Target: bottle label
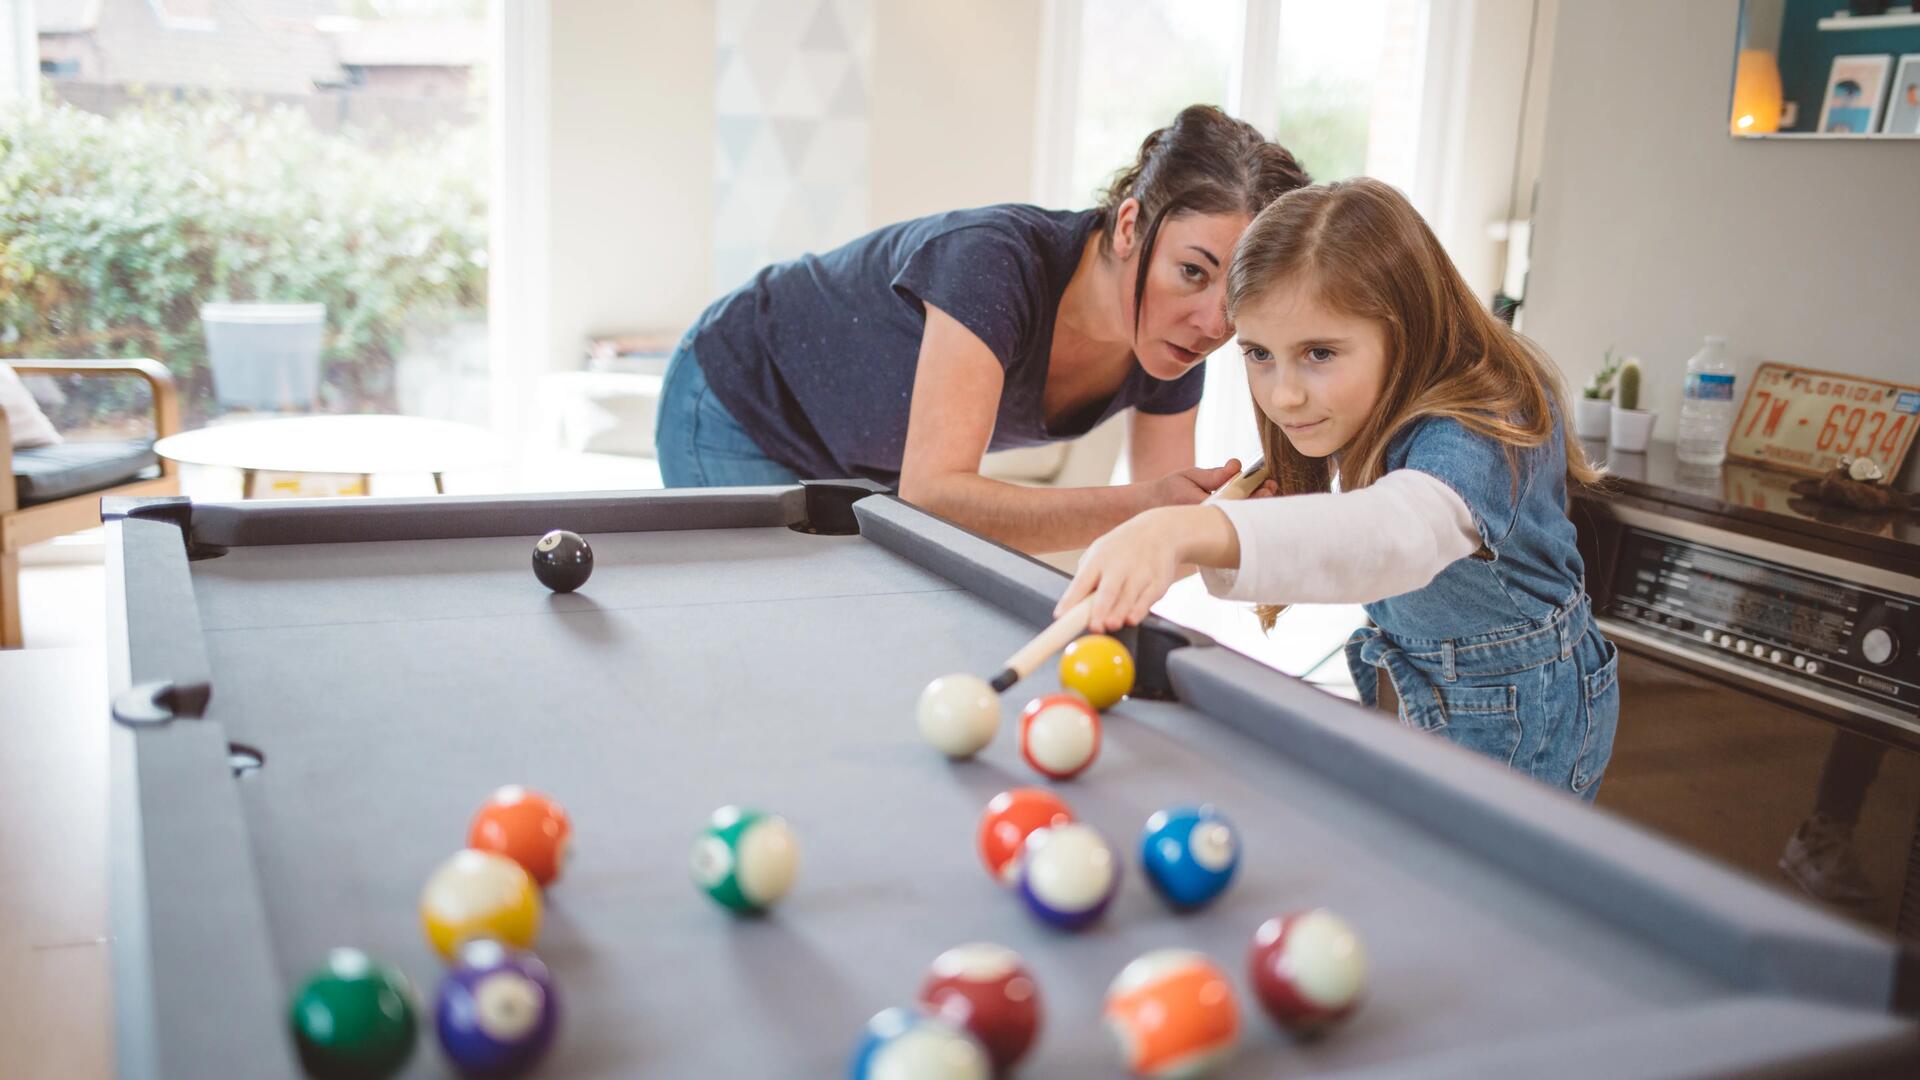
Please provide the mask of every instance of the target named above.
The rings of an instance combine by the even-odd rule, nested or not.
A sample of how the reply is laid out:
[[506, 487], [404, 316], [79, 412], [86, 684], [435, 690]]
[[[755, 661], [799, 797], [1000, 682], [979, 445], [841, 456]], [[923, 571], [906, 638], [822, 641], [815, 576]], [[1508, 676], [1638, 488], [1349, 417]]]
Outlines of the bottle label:
[[1685, 397], [1695, 400], [1717, 400], [1732, 401], [1735, 376], [1728, 374], [1695, 373], [1687, 376]]

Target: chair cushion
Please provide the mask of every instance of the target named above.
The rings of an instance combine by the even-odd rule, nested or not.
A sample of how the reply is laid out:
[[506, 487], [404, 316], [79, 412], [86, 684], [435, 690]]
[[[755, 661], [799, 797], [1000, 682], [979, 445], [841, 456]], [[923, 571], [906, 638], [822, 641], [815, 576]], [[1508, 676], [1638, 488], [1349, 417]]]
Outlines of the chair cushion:
[[36, 505], [107, 488], [133, 480], [158, 467], [158, 460], [152, 449], [152, 439], [119, 441], [70, 441], [55, 445], [16, 450], [13, 456], [14, 479], [21, 507]]

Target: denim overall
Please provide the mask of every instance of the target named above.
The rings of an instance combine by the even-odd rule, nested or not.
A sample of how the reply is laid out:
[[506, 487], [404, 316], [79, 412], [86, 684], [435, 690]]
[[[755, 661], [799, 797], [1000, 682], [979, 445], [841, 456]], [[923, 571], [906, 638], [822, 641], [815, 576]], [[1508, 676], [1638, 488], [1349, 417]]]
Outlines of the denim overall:
[[1365, 606], [1373, 625], [1357, 631], [1346, 645], [1346, 660], [1364, 702], [1377, 704], [1378, 673], [1384, 669], [1398, 698], [1400, 721], [1492, 758], [1551, 785], [1592, 801], [1611, 753], [1618, 711], [1617, 652], [1593, 624], [1573, 527], [1567, 515], [1564, 444], [1558, 426], [1545, 446], [1517, 451], [1518, 477], [1500, 445], [1449, 418], [1419, 419], [1388, 445], [1386, 469], [1411, 468], [1433, 475], [1462, 496], [1483, 542], [1482, 552], [1449, 565], [1426, 587]]

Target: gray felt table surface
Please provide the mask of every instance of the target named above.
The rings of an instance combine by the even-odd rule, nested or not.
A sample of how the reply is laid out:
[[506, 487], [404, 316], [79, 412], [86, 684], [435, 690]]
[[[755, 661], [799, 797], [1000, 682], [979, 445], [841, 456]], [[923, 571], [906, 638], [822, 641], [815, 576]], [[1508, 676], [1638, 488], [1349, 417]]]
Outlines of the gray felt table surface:
[[[1208, 952], [1241, 989], [1242, 1053], [1221, 1075], [1249, 1077], [1406, 1067], [1471, 1074], [1492, 1060], [1526, 1072], [1541, 1043], [1568, 1047], [1690, 1007], [1730, 1010], [1802, 1050], [1898, 1027], [1888, 1018], [1768, 1006], [1421, 831], [1184, 705], [1129, 700], [1110, 712], [1097, 765], [1056, 789], [1120, 848], [1128, 865], [1120, 896], [1102, 925], [1075, 936], [1046, 931], [985, 874], [974, 849], [976, 818], [995, 791], [1042, 782], [1020, 761], [1013, 730], [1019, 704], [1058, 685], [1049, 667], [1008, 693], [1001, 736], [974, 762], [949, 764], [916, 736], [914, 698], [934, 675], [992, 671], [1033, 629], [871, 542], [770, 528], [591, 535], [597, 569], [579, 594], [552, 596], [531, 577], [528, 538], [242, 547], [191, 568], [216, 693], [207, 717], [266, 754], [267, 766], [239, 783], [279, 969], [288, 990], [335, 945], [354, 944], [399, 964], [429, 995], [441, 968], [420, 933], [416, 899], [428, 873], [463, 843], [468, 817], [493, 786], [522, 782], [562, 799], [575, 821], [577, 851], [566, 877], [550, 891], [539, 949], [559, 980], [565, 1013], [549, 1074], [587, 1077], [838, 1076], [870, 1014], [910, 1000], [930, 959], [951, 944], [985, 939], [1019, 950], [1040, 982], [1047, 1020], [1024, 1076], [1114, 1075], [1117, 1053], [1099, 1018], [1105, 986], [1129, 959], [1152, 948], [1181, 945]], [[1316, 904], [1341, 911], [1367, 939], [1374, 981], [1367, 1005], [1329, 1039], [1298, 1045], [1265, 1022], [1248, 990], [1243, 950], [1266, 916]], [[793, 894], [767, 919], [735, 919], [690, 884], [687, 851], [709, 811], [733, 801], [785, 814], [800, 834], [803, 870]], [[1214, 802], [1240, 825], [1246, 846], [1240, 877], [1219, 904], [1198, 915], [1174, 916], [1150, 894], [1137, 868], [1137, 832], [1155, 808], [1194, 800]], [[429, 1033], [405, 1076], [447, 1074]], [[1575, 1074], [1601, 1063], [1576, 1057], [1561, 1064]]]

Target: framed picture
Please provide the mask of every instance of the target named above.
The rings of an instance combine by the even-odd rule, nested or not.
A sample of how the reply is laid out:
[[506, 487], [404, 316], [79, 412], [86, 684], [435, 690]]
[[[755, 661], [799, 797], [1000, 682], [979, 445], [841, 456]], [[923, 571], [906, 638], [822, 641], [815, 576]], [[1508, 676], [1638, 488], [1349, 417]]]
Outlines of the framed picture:
[[1878, 130], [1881, 107], [1892, 57], [1885, 55], [1844, 55], [1835, 57], [1829, 75], [1818, 128], [1821, 133], [1871, 134]]
[[1896, 66], [1885, 119], [1881, 131], [1885, 134], [1920, 135], [1920, 52], [1901, 56]]

